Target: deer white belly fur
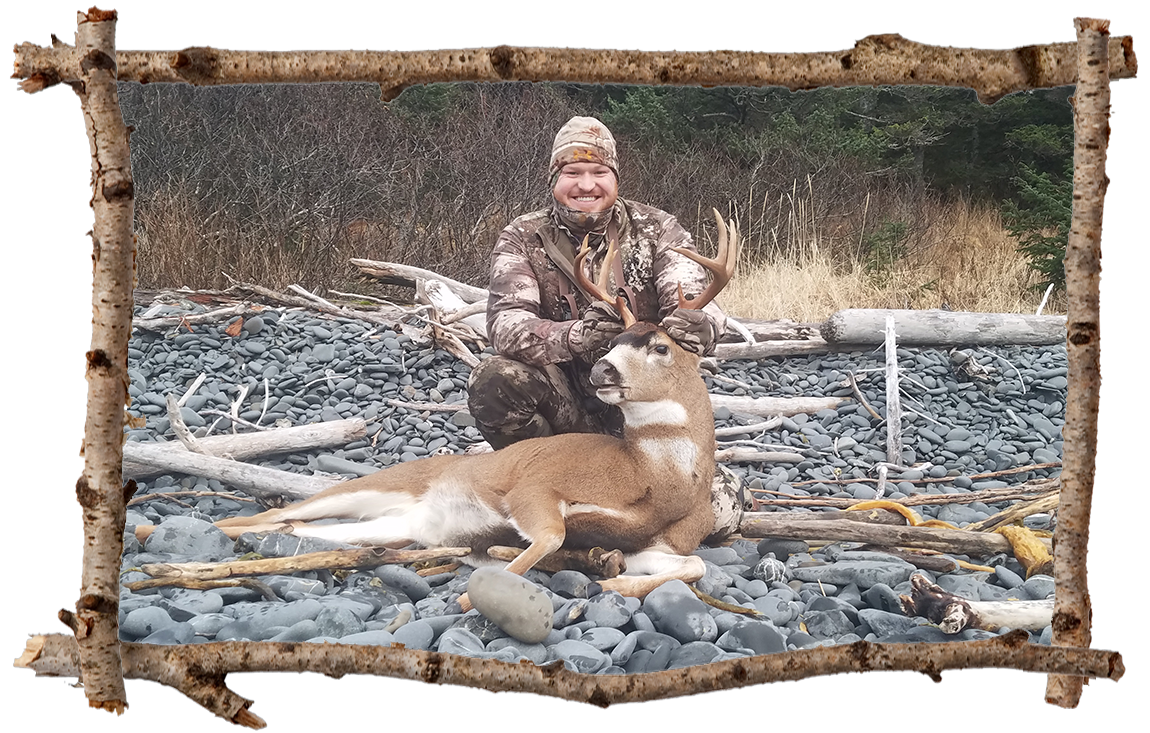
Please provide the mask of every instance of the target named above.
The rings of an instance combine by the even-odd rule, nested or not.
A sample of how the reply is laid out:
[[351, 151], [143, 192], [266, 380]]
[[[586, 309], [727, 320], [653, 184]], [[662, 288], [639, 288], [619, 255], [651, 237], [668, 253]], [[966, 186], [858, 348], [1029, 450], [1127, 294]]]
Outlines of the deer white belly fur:
[[685, 438], [647, 438], [639, 441], [639, 447], [652, 461], [673, 466], [684, 476], [690, 476], [695, 467], [698, 454], [698, 446], [690, 440]]

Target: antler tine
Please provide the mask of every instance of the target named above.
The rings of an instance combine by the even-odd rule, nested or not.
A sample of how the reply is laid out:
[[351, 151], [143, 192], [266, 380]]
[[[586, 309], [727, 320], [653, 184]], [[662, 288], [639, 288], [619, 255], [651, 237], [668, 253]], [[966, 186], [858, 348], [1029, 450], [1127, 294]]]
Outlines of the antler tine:
[[739, 233], [733, 219], [727, 226], [717, 209], [713, 209], [718, 229], [717, 253], [714, 259], [704, 257], [696, 251], [675, 247], [670, 249], [700, 264], [712, 273], [712, 280], [703, 293], [692, 299], [687, 299], [683, 294], [681, 284], [679, 288], [679, 307], [687, 309], [700, 309], [712, 301], [733, 277], [740, 249]]
[[602, 263], [600, 276], [598, 282], [594, 282], [587, 278], [584, 271], [583, 265], [590, 252], [588, 241], [589, 237], [585, 236], [580, 249], [574, 260], [574, 273], [578, 284], [583, 290], [597, 298], [613, 305], [620, 316], [625, 327], [631, 327], [637, 320], [628, 307], [622, 295], [613, 296], [607, 292], [607, 285], [611, 267], [618, 252], [615, 242], [610, 242], [608, 251]]

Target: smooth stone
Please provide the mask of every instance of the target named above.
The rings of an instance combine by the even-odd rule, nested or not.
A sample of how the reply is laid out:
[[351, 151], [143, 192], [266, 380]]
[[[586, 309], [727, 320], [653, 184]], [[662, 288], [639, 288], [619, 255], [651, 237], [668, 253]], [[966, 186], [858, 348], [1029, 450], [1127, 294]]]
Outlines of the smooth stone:
[[806, 582], [840, 585], [853, 583], [861, 588], [868, 588], [880, 583], [890, 586], [906, 581], [915, 570], [913, 565], [903, 562], [884, 562], [865, 560], [846, 560], [825, 565], [790, 568], [793, 578]]
[[746, 649], [755, 654], [765, 654], [786, 651], [786, 642], [781, 632], [773, 625], [767, 622], [752, 620], [745, 620], [736, 625], [716, 641], [718, 647], [727, 651]]
[[476, 652], [481, 652], [485, 651], [483, 642], [471, 632], [463, 628], [455, 627], [443, 632], [438, 639], [437, 650], [442, 653], [458, 654], [468, 656]]
[[599, 627], [619, 628], [632, 619], [633, 611], [628, 605], [625, 598], [616, 591], [607, 591], [590, 598], [583, 610], [583, 617]]
[[1032, 600], [1043, 600], [1051, 596], [1055, 591], [1055, 582], [1053, 578], [1047, 575], [1034, 575], [1025, 581], [1018, 589], [1020, 593], [1025, 594], [1025, 597]]
[[667, 669], [673, 669], [710, 663], [717, 660], [724, 653], [721, 648], [710, 642], [697, 641], [685, 644], [672, 652]]
[[553, 575], [548, 586], [552, 592], [567, 598], [588, 598], [588, 589], [592, 582], [588, 576], [578, 571], [572, 570], [561, 570]]
[[149, 553], [164, 553], [193, 556], [208, 562], [213, 562], [232, 558], [234, 542], [220, 529], [209, 522], [180, 515], [173, 515], [166, 518], [157, 526], [144, 544], [145, 551]]
[[591, 646], [600, 651], [608, 651], [615, 648], [626, 636], [624, 633], [616, 628], [606, 627], [596, 627], [588, 630], [579, 637], [579, 640]]
[[374, 575], [387, 585], [391, 586], [404, 593], [413, 601], [420, 601], [431, 593], [431, 586], [425, 579], [410, 569], [397, 565], [384, 565], [375, 569]]
[[191, 643], [195, 639], [196, 635], [194, 628], [189, 622], [177, 622], [173, 626], [161, 629], [140, 640], [142, 644], [174, 645]]
[[1015, 589], [1024, 584], [1025, 580], [1020, 576], [1003, 565], [999, 565], [995, 567], [995, 575], [999, 583], [1004, 587], [1010, 589]]
[[945, 591], [969, 600], [977, 601], [980, 597], [979, 587], [986, 584], [976, 576], [952, 574], [951, 573], [939, 575], [936, 580], [936, 584]]
[[881, 639], [892, 635], [908, 633], [917, 624], [914, 618], [876, 609], [867, 608], [859, 610], [859, 620], [870, 627], [873, 633]]
[[[174, 627], [178, 623], [164, 610], [156, 606], [147, 606], [129, 612], [120, 626], [121, 633], [132, 639], [141, 639], [162, 630]], [[193, 635], [195, 632], [194, 627], [191, 627]]]
[[519, 576], [500, 569], [485, 567], [472, 572], [468, 581], [468, 596], [476, 609], [509, 635], [521, 641], [534, 644], [543, 641], [552, 629], [553, 607], [550, 598], [541, 587]]
[[608, 655], [581, 641], [573, 640], [564, 640], [550, 649], [549, 653], [555, 658], [573, 664], [578, 672], [591, 674], [610, 665], [612, 661]]
[[393, 634], [384, 630], [369, 630], [345, 635], [339, 638], [339, 643], [344, 644], [371, 645], [390, 646], [395, 640]]
[[774, 557], [766, 556], [761, 559], [755, 566], [752, 573], [756, 579], [768, 584], [774, 582], [786, 582], [790, 577], [788, 569], [784, 563]]
[[261, 534], [247, 532], [242, 534], [235, 542], [235, 551], [239, 554], [256, 553], [265, 557], [293, 557], [301, 554], [349, 548], [353, 545], [317, 538], [303, 537], [277, 532]]
[[773, 538], [765, 538], [758, 543], [757, 550], [759, 555], [764, 556], [773, 553], [776, 558], [783, 560], [792, 555], [805, 553], [809, 551], [809, 545], [805, 541], [797, 540]]
[[419, 619], [405, 624], [391, 632], [395, 642], [404, 644], [407, 649], [430, 650], [435, 639], [436, 634], [433, 625], [425, 619]]
[[303, 642], [320, 635], [316, 621], [309, 619], [305, 619], [283, 631], [269, 638], [268, 641], [285, 642]]
[[809, 612], [804, 615], [807, 632], [817, 639], [834, 639], [852, 631], [855, 625], [843, 611], [836, 609], [834, 610]]
[[197, 616], [189, 620], [195, 631], [196, 635], [208, 638], [214, 638], [218, 631], [234, 621], [233, 617], [225, 613], [210, 613]]
[[708, 611], [708, 606], [701, 601], [686, 584], [679, 580], [673, 580], [662, 585], [647, 595], [643, 602], [643, 611], [653, 622], [657, 630], [674, 638], [683, 643], [694, 641], [714, 641], [718, 635], [717, 626]]
[[898, 595], [891, 587], [882, 583], [871, 586], [862, 593], [862, 599], [869, 607], [893, 613], [902, 614], [902, 605]]
[[370, 465], [358, 463], [342, 458], [326, 454], [316, 457], [316, 466], [320, 471], [344, 474], [349, 474], [361, 477], [373, 474], [380, 469]]
[[363, 621], [349, 609], [338, 607], [326, 607], [317, 614], [315, 621], [320, 635], [338, 638], [348, 635], [361, 633], [365, 629]]
[[530, 644], [508, 637], [504, 637], [490, 642], [485, 649], [489, 652], [496, 652], [506, 649], [512, 649], [536, 665], [544, 665], [549, 659], [548, 647], [543, 644]]

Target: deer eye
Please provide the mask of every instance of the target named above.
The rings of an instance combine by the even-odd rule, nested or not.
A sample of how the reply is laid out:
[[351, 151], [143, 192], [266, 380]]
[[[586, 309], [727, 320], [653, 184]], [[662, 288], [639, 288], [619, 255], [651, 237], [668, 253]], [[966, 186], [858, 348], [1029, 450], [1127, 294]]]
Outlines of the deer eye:
[[657, 344], [654, 349], [655, 352], [661, 355], [666, 355], [669, 351], [669, 347], [664, 344]]

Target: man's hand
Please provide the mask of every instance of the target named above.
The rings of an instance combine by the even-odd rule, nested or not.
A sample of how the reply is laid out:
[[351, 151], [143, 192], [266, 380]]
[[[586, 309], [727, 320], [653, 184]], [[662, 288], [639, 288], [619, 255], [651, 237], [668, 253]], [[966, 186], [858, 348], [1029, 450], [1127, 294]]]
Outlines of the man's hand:
[[595, 301], [584, 313], [581, 321], [576, 321], [568, 335], [568, 342], [571, 352], [589, 362], [597, 361], [606, 351], [612, 340], [624, 330], [623, 324], [619, 314], [612, 305], [602, 301]]
[[701, 356], [712, 353], [719, 337], [718, 330], [712, 319], [703, 310], [697, 310], [678, 308], [663, 319], [660, 325], [680, 346]]

